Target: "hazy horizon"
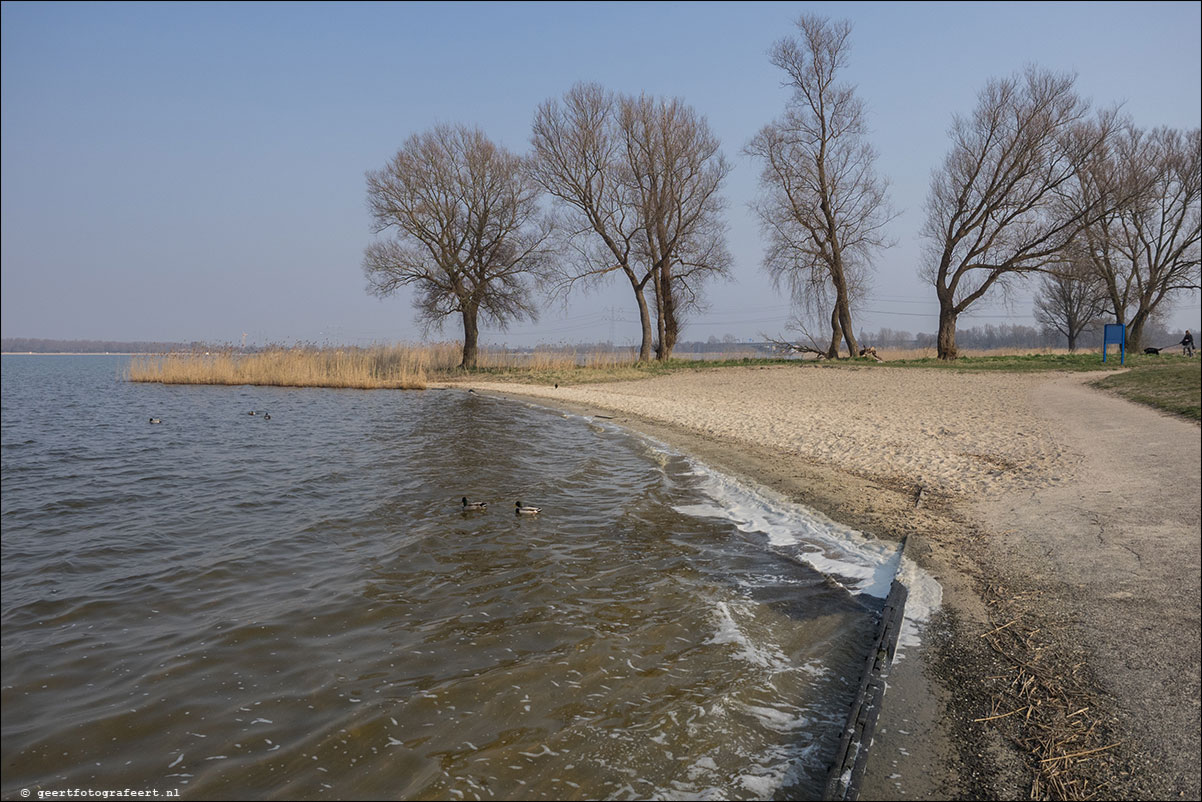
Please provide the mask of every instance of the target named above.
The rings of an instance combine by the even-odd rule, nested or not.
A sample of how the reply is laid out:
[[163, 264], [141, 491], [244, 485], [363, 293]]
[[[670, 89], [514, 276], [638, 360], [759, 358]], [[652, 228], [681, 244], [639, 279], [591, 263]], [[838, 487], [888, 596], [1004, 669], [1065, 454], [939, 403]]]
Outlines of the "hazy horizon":
[[[535, 107], [585, 79], [622, 92], [680, 97], [707, 117], [734, 168], [725, 188], [734, 282], [709, 286], [709, 311], [687, 318], [682, 340], [780, 335], [791, 308], [760, 268], [762, 238], [748, 204], [756, 195], [759, 166], [741, 152], [748, 139], [783, 110], [787, 94], [766, 53], [803, 12], [853, 21], [851, 60], [846, 74], [867, 105], [880, 172], [890, 180], [896, 246], [879, 254], [871, 292], [854, 311], [858, 330], [935, 331], [935, 290], [916, 276], [924, 248], [919, 236], [930, 175], [946, 155], [953, 114], [968, 114], [987, 79], [1013, 74], [1029, 64], [1078, 74], [1077, 90], [1100, 107], [1117, 103], [1141, 127], [1197, 128], [1202, 120], [1202, 5], [1195, 3], [1056, 3], [424, 4], [92, 4], [5, 2], [2, 12], [2, 335], [7, 338], [237, 342], [390, 342], [422, 339], [407, 293], [381, 300], [368, 296], [360, 260], [372, 236], [363, 174], [384, 165], [408, 136], [442, 122], [473, 123], [505, 147], [526, 152]], [[482, 344], [638, 341], [630, 286], [617, 282], [545, 308], [539, 323], [482, 331]], [[999, 296], [974, 305], [960, 325], [1032, 324], [1030, 291], [1022, 290], [1008, 304]], [[1200, 328], [1196, 293], [1165, 316], [1170, 329]], [[453, 321], [430, 339], [453, 339], [460, 335]]]

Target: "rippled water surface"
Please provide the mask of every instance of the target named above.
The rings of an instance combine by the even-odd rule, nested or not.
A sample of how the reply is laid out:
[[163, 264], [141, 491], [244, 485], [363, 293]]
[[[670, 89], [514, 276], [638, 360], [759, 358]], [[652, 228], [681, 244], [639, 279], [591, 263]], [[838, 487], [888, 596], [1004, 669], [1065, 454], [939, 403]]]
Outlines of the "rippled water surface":
[[[21, 788], [174, 789], [191, 798], [762, 798], [819, 796], [874, 622], [873, 600], [810, 568], [799, 556], [818, 547], [779, 536], [809, 523], [777, 520], [775, 537], [757, 533], [711, 473], [623, 432], [574, 417], [458, 391], [392, 392], [140, 385], [123, 383], [121, 357], [3, 357], [2, 475], [3, 569], [3, 796], [11, 799]], [[488, 512], [466, 515], [456, 508], [461, 495], [490, 502]], [[545, 508], [537, 518], [513, 515], [516, 499]]]

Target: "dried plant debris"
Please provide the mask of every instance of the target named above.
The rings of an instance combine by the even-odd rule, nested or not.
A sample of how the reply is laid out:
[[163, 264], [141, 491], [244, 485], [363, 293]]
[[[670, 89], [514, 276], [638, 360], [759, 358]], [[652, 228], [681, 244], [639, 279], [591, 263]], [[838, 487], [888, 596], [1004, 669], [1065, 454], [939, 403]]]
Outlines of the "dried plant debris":
[[1095, 717], [1096, 703], [1086, 674], [1084, 661], [1054, 650], [1031, 611], [1038, 602], [1037, 594], [1014, 594], [1002, 585], [990, 585], [985, 591], [993, 628], [979, 635], [1002, 660], [1007, 672], [986, 678], [992, 692], [992, 714], [974, 720], [995, 727], [1026, 754], [1032, 774], [1029, 798], [1033, 800], [1091, 800], [1107, 792], [1107, 766], [1097, 763], [1118, 746], [1101, 717]]

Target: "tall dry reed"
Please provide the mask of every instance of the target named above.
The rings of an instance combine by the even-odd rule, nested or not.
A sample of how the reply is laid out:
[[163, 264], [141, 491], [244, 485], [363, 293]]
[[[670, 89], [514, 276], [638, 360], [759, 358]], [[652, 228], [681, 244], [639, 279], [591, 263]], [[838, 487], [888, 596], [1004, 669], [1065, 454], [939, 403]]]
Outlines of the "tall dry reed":
[[369, 389], [425, 389], [432, 354], [429, 348], [395, 345], [364, 348], [274, 348], [254, 353], [179, 353], [134, 358], [125, 374], [128, 380], [138, 382], [159, 382], [167, 384], [256, 385], [295, 387], [323, 387]]
[[[238, 352], [178, 353], [133, 358], [125, 375], [129, 381], [173, 384], [258, 385], [304, 387], [422, 389], [431, 376], [455, 377], [462, 359], [462, 346], [456, 342], [415, 345], [398, 345], [357, 348], [280, 347], [253, 353]], [[605, 370], [628, 367], [636, 360], [626, 352], [577, 352], [552, 349], [525, 351], [483, 348], [478, 355], [478, 369], [493, 372], [549, 373], [584, 369]]]

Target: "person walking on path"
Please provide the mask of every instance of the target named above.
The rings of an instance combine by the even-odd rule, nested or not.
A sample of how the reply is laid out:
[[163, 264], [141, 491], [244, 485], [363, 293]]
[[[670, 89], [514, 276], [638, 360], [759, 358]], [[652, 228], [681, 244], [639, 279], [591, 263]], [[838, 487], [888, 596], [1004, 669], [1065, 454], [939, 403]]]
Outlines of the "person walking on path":
[[1192, 335], [1189, 330], [1186, 330], [1184, 337], [1180, 344], [1183, 348], [1183, 351], [1186, 356], [1192, 357], [1194, 350], [1194, 343]]

